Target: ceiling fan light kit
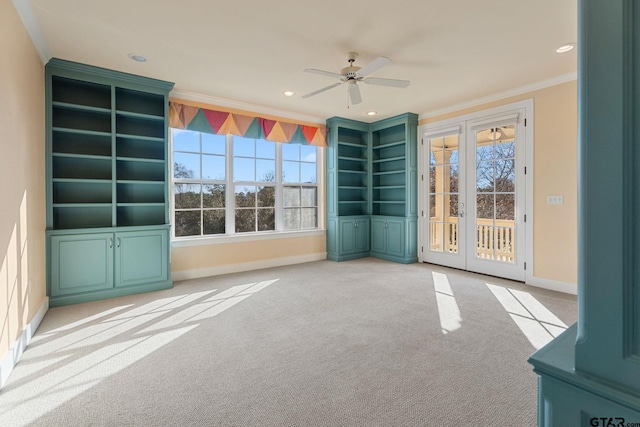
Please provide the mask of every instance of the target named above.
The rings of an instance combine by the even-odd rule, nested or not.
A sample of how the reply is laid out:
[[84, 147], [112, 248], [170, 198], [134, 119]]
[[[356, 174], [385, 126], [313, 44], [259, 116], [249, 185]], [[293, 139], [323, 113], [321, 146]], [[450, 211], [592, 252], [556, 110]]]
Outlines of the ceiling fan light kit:
[[305, 69], [304, 71], [310, 73], [336, 78], [340, 81], [302, 96], [302, 98], [308, 98], [331, 89], [341, 84], [348, 83], [348, 95], [349, 105], [356, 105], [362, 103], [362, 98], [359, 87], [357, 83], [361, 82], [368, 84], [400, 88], [405, 88], [409, 86], [410, 82], [405, 80], [366, 77], [384, 66], [392, 62], [388, 57], [378, 57], [363, 67], [358, 67], [353, 64], [358, 56], [357, 52], [348, 52], [346, 56], [349, 64], [338, 73], [315, 69]]

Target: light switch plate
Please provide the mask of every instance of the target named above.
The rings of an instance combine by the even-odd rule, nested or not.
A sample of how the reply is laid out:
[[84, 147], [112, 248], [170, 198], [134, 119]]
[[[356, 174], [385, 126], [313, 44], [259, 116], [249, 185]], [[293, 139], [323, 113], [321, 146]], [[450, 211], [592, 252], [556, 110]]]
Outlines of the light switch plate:
[[550, 205], [561, 205], [564, 203], [563, 196], [564, 195], [548, 195], [547, 198], [547, 204]]

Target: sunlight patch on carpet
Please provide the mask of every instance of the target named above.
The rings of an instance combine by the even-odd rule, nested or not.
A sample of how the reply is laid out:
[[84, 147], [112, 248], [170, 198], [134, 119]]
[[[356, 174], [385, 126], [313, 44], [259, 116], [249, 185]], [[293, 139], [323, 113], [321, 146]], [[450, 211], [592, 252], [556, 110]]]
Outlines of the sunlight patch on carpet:
[[488, 287], [535, 349], [540, 349], [566, 329], [567, 325], [556, 316], [534, 297], [530, 293], [498, 286], [487, 283]]
[[443, 335], [449, 333], [461, 328], [461, 324], [462, 320], [460, 311], [446, 275], [441, 273], [432, 272], [433, 280], [441, 327]]

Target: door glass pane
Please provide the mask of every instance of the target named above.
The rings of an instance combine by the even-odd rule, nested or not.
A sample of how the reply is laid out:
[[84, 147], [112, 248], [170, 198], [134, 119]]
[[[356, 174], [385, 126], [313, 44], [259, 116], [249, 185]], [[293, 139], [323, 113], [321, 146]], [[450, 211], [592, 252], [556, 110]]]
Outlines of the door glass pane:
[[430, 243], [429, 250], [437, 252], [443, 252], [443, 247], [442, 243], [443, 239], [443, 222], [435, 222], [431, 221], [430, 224]]
[[485, 129], [476, 133], [476, 222], [475, 238], [476, 254], [478, 258], [489, 259], [503, 262], [514, 263], [515, 259], [514, 249], [515, 245], [515, 181], [516, 177], [514, 125]]
[[494, 161], [482, 161], [477, 163], [476, 172], [476, 192], [494, 192], [493, 182], [494, 168], [493, 170]]
[[507, 160], [497, 160], [495, 164], [496, 164], [495, 176], [495, 192], [515, 192], [515, 159], [509, 159]]
[[448, 166], [449, 170], [449, 185], [448, 183], [449, 189], [447, 190], [451, 193], [457, 193], [458, 191], [458, 178], [459, 174], [458, 167], [457, 165], [450, 165], [452, 166]]
[[496, 194], [496, 204], [495, 208], [496, 218], [495, 216], [496, 221], [509, 221], [512, 223], [504, 225], [512, 226], [515, 219], [515, 194]]
[[429, 238], [430, 242], [429, 249], [436, 252], [458, 253], [458, 234], [459, 170], [459, 135], [451, 135], [443, 138], [434, 138], [429, 141], [430, 152], [429, 181], [429, 207], [430, 217]]

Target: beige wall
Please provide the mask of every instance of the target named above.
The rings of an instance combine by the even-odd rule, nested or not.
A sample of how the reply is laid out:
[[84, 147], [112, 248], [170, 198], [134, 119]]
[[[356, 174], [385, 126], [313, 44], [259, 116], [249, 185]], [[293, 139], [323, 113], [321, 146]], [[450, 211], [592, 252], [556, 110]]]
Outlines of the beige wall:
[[45, 166], [44, 67], [15, 9], [11, 0], [0, 0], [0, 94], [0, 329], [0, 361], [45, 301], [46, 296], [45, 271]]
[[[534, 276], [567, 283], [577, 283], [577, 81], [570, 82], [490, 103], [419, 121], [421, 125], [527, 99], [534, 99], [534, 195], [527, 200], [533, 200], [533, 247]], [[564, 195], [564, 205], [546, 205], [546, 195]]]
[[245, 242], [223, 243], [199, 246], [185, 247], [176, 247], [172, 249], [171, 269], [173, 273], [192, 270], [202, 270], [233, 266], [235, 264], [247, 264], [293, 257], [302, 257], [326, 253], [326, 240], [324, 234], [319, 236], [296, 237]]

